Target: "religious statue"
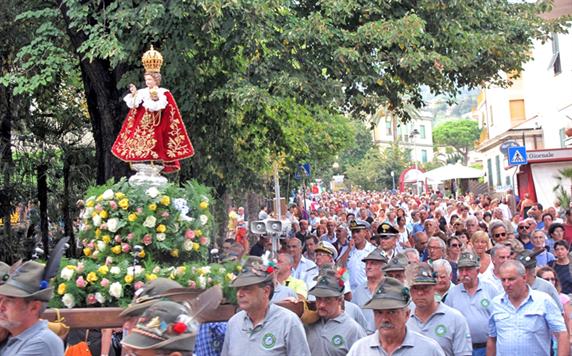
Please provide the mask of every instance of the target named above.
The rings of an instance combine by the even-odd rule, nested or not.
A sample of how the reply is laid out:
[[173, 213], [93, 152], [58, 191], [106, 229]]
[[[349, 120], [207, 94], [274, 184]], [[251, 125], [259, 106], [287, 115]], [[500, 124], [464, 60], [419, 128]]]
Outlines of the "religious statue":
[[123, 161], [131, 163], [133, 169], [139, 170], [143, 167], [158, 167], [157, 172], [171, 173], [180, 169], [179, 160], [194, 156], [194, 149], [187, 133], [178, 108], [172, 95], [168, 89], [159, 87], [161, 80], [160, 68], [163, 62], [163, 56], [151, 46], [150, 50], [144, 53], [142, 60], [145, 71], [144, 77], [146, 88], [139, 89], [133, 84], [128, 85], [131, 92], [124, 97], [124, 101], [130, 109], [119, 134], [112, 148], [112, 152], [115, 156]]

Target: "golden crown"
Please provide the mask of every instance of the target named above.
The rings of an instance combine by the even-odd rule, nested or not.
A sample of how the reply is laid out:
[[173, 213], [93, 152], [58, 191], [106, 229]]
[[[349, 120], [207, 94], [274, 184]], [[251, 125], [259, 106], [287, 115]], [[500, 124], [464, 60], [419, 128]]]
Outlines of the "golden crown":
[[142, 62], [146, 73], [152, 72], [159, 73], [161, 66], [163, 62], [163, 57], [160, 52], [155, 50], [151, 44], [151, 48], [143, 54], [142, 58]]

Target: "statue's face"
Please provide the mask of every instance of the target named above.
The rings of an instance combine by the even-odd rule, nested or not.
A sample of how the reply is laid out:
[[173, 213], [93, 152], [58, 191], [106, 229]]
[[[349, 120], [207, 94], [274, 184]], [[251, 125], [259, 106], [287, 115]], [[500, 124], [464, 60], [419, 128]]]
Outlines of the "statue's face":
[[153, 88], [157, 86], [157, 84], [154, 78], [150, 75], [145, 75], [145, 83], [148, 88]]

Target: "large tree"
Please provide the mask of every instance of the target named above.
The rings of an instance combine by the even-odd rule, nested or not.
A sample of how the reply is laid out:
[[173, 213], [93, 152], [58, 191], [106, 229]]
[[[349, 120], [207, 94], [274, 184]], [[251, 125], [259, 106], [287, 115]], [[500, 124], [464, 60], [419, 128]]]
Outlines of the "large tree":
[[[74, 62], [79, 68], [96, 145], [98, 182], [126, 174], [126, 166], [112, 157], [109, 151], [125, 112], [120, 99], [128, 82], [141, 82], [140, 55], [151, 43], [162, 52], [166, 60], [164, 68], [165, 86], [172, 90], [187, 123], [197, 154], [183, 169], [182, 178], [196, 177], [214, 187], [221, 195], [228, 187], [257, 186], [261, 172], [269, 171], [273, 158], [287, 156], [292, 167], [298, 161], [312, 158], [323, 145], [308, 151], [299, 149], [300, 138], [293, 141], [288, 121], [301, 111], [311, 116], [317, 127], [327, 126], [332, 117], [345, 113], [364, 118], [382, 104], [405, 120], [404, 99], [417, 108], [423, 105], [420, 86], [425, 84], [435, 93], [455, 94], [459, 86], [474, 87], [484, 82], [504, 84], [498, 72], [519, 70], [530, 57], [532, 41], [558, 29], [560, 24], [547, 24], [536, 15], [547, 8], [544, 4], [515, 3], [504, 0], [484, 0], [476, 2], [421, 0], [412, 1], [338, 0], [324, 2], [310, 0], [298, 1], [258, 0], [231, 2], [217, 0], [125, 1], [36, 0], [22, 3], [20, 9], [29, 11], [20, 18], [38, 23], [33, 42], [20, 50], [20, 70], [3, 79], [20, 92], [33, 91], [32, 85], [50, 87], [62, 66]], [[330, 131], [322, 130], [330, 154], [343, 147]]]
[[465, 119], [457, 119], [455, 120], [450, 120], [437, 125], [433, 130], [433, 140], [436, 145], [451, 147], [463, 157], [463, 164], [467, 165], [469, 152], [474, 148], [475, 142], [479, 139], [480, 133], [477, 121]]

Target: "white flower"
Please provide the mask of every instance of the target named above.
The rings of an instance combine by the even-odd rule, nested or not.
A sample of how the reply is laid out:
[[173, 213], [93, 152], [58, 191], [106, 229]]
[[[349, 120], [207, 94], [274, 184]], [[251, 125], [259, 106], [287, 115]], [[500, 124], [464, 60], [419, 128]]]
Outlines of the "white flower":
[[75, 270], [68, 268], [63, 268], [60, 275], [61, 278], [66, 280], [67, 281], [71, 280], [71, 279], [75, 273]]
[[104, 304], [105, 302], [106, 301], [104, 296], [99, 292], [98, 291], [95, 295], [96, 300], [101, 304]]
[[194, 221], [194, 218], [184, 215], [180, 215], [179, 220], [182, 221], [186, 222], [190, 222]]
[[191, 240], [185, 239], [184, 243], [183, 248], [185, 251], [191, 251], [193, 247], [193, 241]]
[[92, 220], [93, 220], [93, 224], [95, 227], [99, 227], [101, 225], [102, 219], [100, 215], [95, 215]]
[[92, 207], [87, 207], [85, 210], [83, 215], [82, 216], [83, 219], [89, 219], [91, 217], [94, 210], [94, 208]]
[[144, 222], [143, 221], [143, 226], [150, 228], [154, 228], [156, 224], [156, 218], [153, 216], [148, 216]]
[[118, 230], [118, 226], [119, 220], [118, 218], [112, 218], [107, 221], [107, 228], [110, 232], [114, 233]]
[[198, 277], [198, 287], [202, 289], [204, 289], [206, 288], [207, 278], [201, 275], [201, 276]]
[[111, 266], [110, 273], [114, 275], [118, 275], [122, 272], [121, 271], [120, 267], [116, 266], [113, 266], [112, 268]]
[[101, 251], [101, 252], [105, 251], [106, 247], [107, 247], [105, 243], [106, 242], [101, 241], [97, 241], [97, 250]]
[[201, 196], [202, 201], [203, 201], [208, 203], [209, 201], [208, 197], [204, 195]]
[[102, 195], [102, 198], [105, 200], [110, 200], [114, 198], [114, 193], [111, 189], [107, 189]]
[[150, 197], [154, 199], [155, 198], [158, 196], [160, 192], [159, 191], [156, 187], [150, 187], [150, 188], [146, 190], [146, 194]]
[[121, 298], [123, 294], [123, 288], [120, 282], [115, 282], [111, 284], [109, 290], [109, 294], [117, 299]]
[[144, 270], [141, 265], [136, 265], [135, 267], [131, 266], [127, 268], [127, 274], [130, 275], [137, 276], [141, 274]]
[[64, 305], [68, 308], [73, 308], [75, 305], [75, 299], [72, 293], [67, 293], [62, 297], [62, 301]]
[[158, 266], [156, 266], [153, 270], [152, 272], [155, 274], [158, 274], [161, 270], [162, 269]]
[[182, 215], [186, 215], [188, 213], [189, 209], [187, 200], [182, 198], [177, 198], [173, 200], [173, 206], [174, 206], [176, 210], [180, 211]]
[[159, 241], [164, 241], [166, 237], [165, 233], [157, 233], [156, 235], [156, 239]]
[[200, 215], [199, 218], [201, 225], [206, 225], [208, 221], [208, 217], [205, 215]]

